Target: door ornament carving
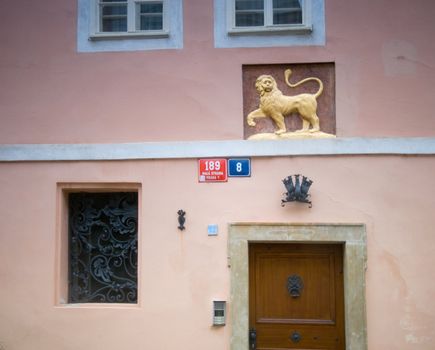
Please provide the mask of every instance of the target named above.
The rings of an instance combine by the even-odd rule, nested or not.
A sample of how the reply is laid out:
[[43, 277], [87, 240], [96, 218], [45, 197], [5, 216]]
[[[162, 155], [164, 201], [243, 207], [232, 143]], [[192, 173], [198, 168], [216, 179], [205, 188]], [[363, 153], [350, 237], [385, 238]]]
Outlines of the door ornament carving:
[[290, 275], [287, 280], [287, 289], [292, 298], [299, 298], [304, 287], [303, 281], [301, 277], [299, 275], [293, 274], [295, 275]]

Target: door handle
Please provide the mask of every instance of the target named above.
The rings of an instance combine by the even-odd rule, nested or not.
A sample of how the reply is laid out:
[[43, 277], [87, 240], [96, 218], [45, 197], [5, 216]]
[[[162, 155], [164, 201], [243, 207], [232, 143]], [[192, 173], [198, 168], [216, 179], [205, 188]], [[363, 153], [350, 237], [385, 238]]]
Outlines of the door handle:
[[253, 328], [249, 330], [249, 349], [252, 350], [256, 350], [257, 348], [257, 334], [255, 329]]

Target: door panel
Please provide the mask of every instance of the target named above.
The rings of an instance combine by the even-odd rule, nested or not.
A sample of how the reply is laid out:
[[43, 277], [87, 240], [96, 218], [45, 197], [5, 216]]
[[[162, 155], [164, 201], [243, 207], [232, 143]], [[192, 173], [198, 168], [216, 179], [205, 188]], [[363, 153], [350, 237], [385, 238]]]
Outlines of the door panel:
[[343, 273], [343, 249], [341, 244], [296, 244], [260, 243], [249, 245], [249, 275], [250, 327], [257, 331], [257, 349], [269, 350], [288, 349], [324, 349], [345, 350], [344, 330]]

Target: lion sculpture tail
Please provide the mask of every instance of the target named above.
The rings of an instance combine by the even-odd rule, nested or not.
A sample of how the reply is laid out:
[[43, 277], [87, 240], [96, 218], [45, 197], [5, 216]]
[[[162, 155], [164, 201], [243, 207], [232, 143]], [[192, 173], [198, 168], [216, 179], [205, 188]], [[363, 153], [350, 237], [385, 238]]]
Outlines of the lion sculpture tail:
[[293, 88], [298, 86], [308, 81], [312, 80], [316, 81], [319, 85], [319, 90], [314, 94], [315, 98], [316, 98], [321, 95], [321, 94], [323, 91], [323, 84], [321, 80], [315, 77], [309, 77], [302, 80], [294, 84], [292, 84], [289, 82], [289, 78], [292, 73], [291, 69], [287, 69], [286, 71], [285, 69], [285, 81], [287, 84], [289, 86]]

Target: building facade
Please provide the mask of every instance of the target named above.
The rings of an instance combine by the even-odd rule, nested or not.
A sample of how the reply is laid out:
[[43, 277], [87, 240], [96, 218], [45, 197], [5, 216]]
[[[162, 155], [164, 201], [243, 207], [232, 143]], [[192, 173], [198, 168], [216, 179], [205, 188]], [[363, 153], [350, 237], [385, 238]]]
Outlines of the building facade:
[[[268, 348], [389, 349], [432, 349], [435, 338], [434, 268], [435, 148], [435, 42], [431, 39], [435, 6], [431, 1], [280, 1], [184, 0], [142, 1], [47, 0], [41, 3], [9, 1], [1, 2], [0, 41], [0, 187], [1, 191], [0, 270], [0, 350], [47, 349], [227, 349]], [[318, 99], [319, 128], [332, 137], [312, 137], [315, 132], [287, 138], [276, 134], [276, 120], [265, 115], [249, 126], [247, 114], [261, 105], [253, 80], [262, 73], [272, 75], [285, 96], [294, 94], [283, 78], [287, 67], [293, 70], [292, 82], [316, 76], [324, 83], [323, 93]], [[301, 202], [282, 181], [299, 173], [311, 181], [309, 203]], [[226, 176], [222, 168], [234, 160], [236, 176], [250, 164], [248, 173], [218, 181], [199, 162]], [[294, 114], [285, 118], [299, 121], [302, 111], [294, 107]], [[270, 139], [247, 139], [258, 133], [269, 133]], [[286, 124], [292, 136], [300, 124]], [[311, 82], [306, 88], [313, 94], [318, 86]]]

